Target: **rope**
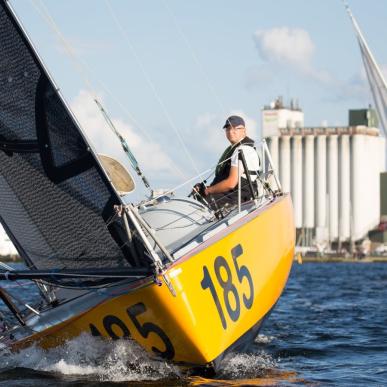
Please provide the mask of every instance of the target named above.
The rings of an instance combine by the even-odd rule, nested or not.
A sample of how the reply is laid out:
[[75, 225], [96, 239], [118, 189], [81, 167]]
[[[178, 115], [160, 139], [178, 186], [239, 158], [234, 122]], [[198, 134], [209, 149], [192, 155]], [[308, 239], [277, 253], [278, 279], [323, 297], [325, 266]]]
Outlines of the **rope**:
[[199, 171], [192, 157], [185, 144], [177, 127], [172, 119], [161, 98], [152, 80], [148, 74], [140, 58], [131, 42], [129, 36], [123, 27], [116, 15], [109, 1], [105, 0], [108, 9], [113, 19], [117, 26], [136, 61], [142, 72], [145, 79], [152, 91], [164, 114], [170, 126], [173, 130], [177, 137], [192, 165], [197, 174], [200, 176]]

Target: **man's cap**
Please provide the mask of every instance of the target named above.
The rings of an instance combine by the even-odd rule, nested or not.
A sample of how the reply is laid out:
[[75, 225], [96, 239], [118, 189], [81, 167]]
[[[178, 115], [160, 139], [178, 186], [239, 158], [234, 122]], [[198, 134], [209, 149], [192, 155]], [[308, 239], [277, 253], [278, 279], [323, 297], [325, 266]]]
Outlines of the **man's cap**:
[[223, 129], [230, 127], [234, 127], [241, 126], [239, 125], [245, 126], [245, 122], [242, 117], [234, 115], [229, 117], [228, 117], [224, 126], [223, 125]]

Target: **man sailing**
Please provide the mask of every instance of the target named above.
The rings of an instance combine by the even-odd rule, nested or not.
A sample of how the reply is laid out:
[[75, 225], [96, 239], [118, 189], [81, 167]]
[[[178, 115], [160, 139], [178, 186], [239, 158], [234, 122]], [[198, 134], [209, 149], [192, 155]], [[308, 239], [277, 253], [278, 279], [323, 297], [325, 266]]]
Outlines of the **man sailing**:
[[224, 151], [216, 167], [214, 181], [207, 187], [198, 185], [194, 187], [199, 190], [200, 194], [205, 197], [211, 196], [216, 202], [218, 207], [222, 207], [226, 204], [232, 205], [237, 203], [238, 197], [238, 164], [241, 172], [241, 202], [253, 199], [251, 193], [242, 163], [239, 156], [239, 151], [242, 151], [245, 159], [250, 177], [252, 182], [256, 180], [258, 172], [260, 168], [260, 161], [254, 146], [254, 142], [251, 138], [247, 137], [245, 122], [242, 117], [234, 115], [229, 117], [223, 127], [227, 138], [231, 145]]

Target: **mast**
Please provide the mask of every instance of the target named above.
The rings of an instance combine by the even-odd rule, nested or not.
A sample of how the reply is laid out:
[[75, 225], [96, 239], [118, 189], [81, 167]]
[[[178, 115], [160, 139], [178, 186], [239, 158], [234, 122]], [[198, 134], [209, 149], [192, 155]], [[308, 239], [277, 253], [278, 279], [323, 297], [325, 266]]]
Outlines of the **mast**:
[[[363, 62], [376, 109], [378, 115], [381, 128], [384, 135], [386, 153], [387, 155], [387, 85], [382, 73], [366, 41], [362, 32], [347, 3], [343, 1], [345, 7], [353, 25], [356, 34], [362, 57]], [[384, 160], [387, 166], [387, 156]]]

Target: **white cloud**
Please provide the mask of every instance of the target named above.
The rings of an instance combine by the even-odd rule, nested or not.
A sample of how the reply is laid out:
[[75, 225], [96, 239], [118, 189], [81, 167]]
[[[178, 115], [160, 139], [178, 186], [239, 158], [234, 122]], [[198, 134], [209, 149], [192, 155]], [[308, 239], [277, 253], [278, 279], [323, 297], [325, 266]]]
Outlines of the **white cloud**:
[[274, 62], [282, 64], [286, 63], [303, 69], [309, 67], [315, 48], [315, 47], [307, 31], [298, 28], [292, 29], [285, 27], [280, 27], [267, 30], [257, 30], [254, 35], [254, 39], [257, 47], [263, 59], [270, 62]]
[[[87, 91], [81, 90], [72, 102], [71, 107], [85, 132], [90, 140], [97, 153], [107, 154], [119, 160], [130, 169], [127, 158], [122, 149], [118, 139], [109, 128], [103, 116], [94, 101], [94, 97]], [[129, 124], [123, 120], [118, 118], [112, 117], [113, 124], [125, 139], [138, 160], [145, 174], [160, 177], [160, 174], [176, 177], [177, 173], [175, 168], [173, 168], [173, 163], [166, 153], [162, 150], [159, 144], [146, 140]], [[99, 94], [97, 97], [99, 102], [103, 104], [103, 95]]]
[[253, 34], [254, 41], [262, 59], [269, 64], [287, 68], [291, 67], [302, 75], [324, 84], [331, 84], [335, 81], [331, 74], [327, 71], [315, 68], [312, 63], [315, 50], [315, 46], [308, 32], [299, 28], [278, 27], [266, 30], [258, 30]]
[[[159, 144], [145, 139], [135, 128], [123, 120], [112, 116], [112, 122], [126, 140], [139, 162], [142, 169], [151, 182], [156, 182], [158, 186], [167, 187], [182, 181], [182, 177], [172, 165], [181, 166], [187, 164], [186, 160], [175, 160], [175, 165]], [[226, 116], [210, 113], [205, 113], [197, 117], [192, 130], [184, 138], [200, 172], [215, 166], [223, 151], [229, 144], [222, 129]], [[123, 152], [119, 141], [109, 128], [101, 113], [94, 102], [94, 98], [86, 91], [82, 90], [71, 103], [71, 107], [97, 153], [107, 154], [119, 160], [131, 170], [127, 158]], [[244, 118], [249, 136], [258, 140], [257, 122], [241, 110], [237, 109], [229, 112], [229, 115], [239, 115]], [[103, 105], [103, 94], [96, 97]], [[189, 173], [184, 176], [187, 181], [193, 175]]]
[[[369, 88], [365, 72], [363, 66], [360, 71], [344, 80], [339, 79], [326, 70], [316, 68], [313, 63], [314, 55], [316, 48], [308, 32], [299, 28], [278, 27], [266, 30], [257, 30], [253, 37], [259, 53], [265, 64], [261, 66], [260, 72], [264, 67], [273, 73], [273, 67], [278, 71], [291, 69], [294, 73], [306, 78], [314, 81], [329, 91], [329, 95], [326, 99], [335, 102], [343, 99], [352, 99], [363, 102], [369, 98]], [[246, 88], [255, 88], [257, 80], [254, 76], [254, 71], [248, 75]], [[382, 72], [387, 75], [387, 66], [381, 66]], [[267, 74], [264, 78], [268, 79]]]

